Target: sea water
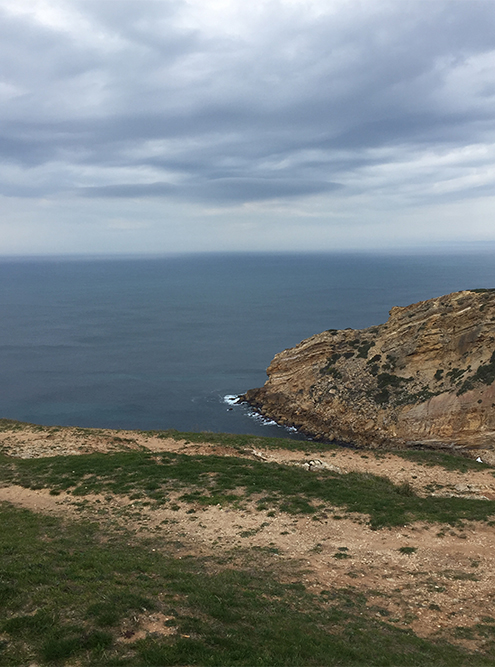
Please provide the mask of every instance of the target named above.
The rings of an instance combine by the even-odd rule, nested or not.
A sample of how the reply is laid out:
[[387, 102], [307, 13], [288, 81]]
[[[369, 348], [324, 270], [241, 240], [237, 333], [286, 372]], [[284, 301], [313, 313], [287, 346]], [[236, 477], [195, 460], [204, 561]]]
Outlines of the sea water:
[[282, 255], [194, 255], [156, 258], [100, 259], [2, 259], [0, 267], [0, 416], [42, 424], [100, 427], [248, 433], [287, 437], [299, 437], [283, 428], [258, 418], [245, 406], [234, 404], [234, 398], [248, 389], [261, 386], [266, 380], [265, 370], [276, 353], [328, 328], [362, 328], [386, 322], [389, 309], [462, 289], [495, 286], [495, 257], [491, 253], [472, 255]]

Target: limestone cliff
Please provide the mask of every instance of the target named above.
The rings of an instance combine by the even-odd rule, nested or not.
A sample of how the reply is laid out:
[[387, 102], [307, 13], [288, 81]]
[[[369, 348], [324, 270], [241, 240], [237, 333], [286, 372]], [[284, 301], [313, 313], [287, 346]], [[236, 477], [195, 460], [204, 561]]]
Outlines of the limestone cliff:
[[328, 330], [303, 341], [295, 347], [277, 354], [267, 370], [268, 379], [263, 388], [249, 390], [243, 398], [265, 415], [280, 423], [295, 426], [303, 432], [319, 439], [345, 441], [368, 447], [422, 445], [492, 449], [495, 445], [495, 290], [473, 290], [459, 292], [404, 307], [393, 307], [387, 323], [362, 330]]

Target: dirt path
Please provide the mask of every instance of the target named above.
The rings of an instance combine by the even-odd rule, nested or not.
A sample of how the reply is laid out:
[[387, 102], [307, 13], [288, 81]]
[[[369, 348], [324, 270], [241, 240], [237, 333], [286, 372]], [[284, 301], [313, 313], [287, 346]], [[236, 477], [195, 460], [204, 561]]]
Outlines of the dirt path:
[[[414, 524], [398, 529], [371, 530], [360, 518], [341, 518], [331, 506], [318, 515], [318, 519], [258, 510], [249, 502], [243, 510], [178, 504], [174, 510], [174, 495], [169, 504], [155, 509], [125, 497], [96, 495], [74, 497], [70, 494], [50, 495], [48, 490], [31, 490], [16, 486], [0, 487], [0, 500], [40, 512], [73, 518], [82, 516], [122, 526], [140, 536], [148, 534], [163, 535], [167, 544], [174, 543], [178, 556], [188, 554], [205, 556], [224, 553], [233, 558], [247, 550], [263, 549], [284, 563], [296, 561], [303, 566], [303, 583], [315, 592], [350, 587], [367, 595], [367, 606], [376, 615], [425, 637], [442, 636], [472, 649], [482, 648], [484, 639], [470, 640], [459, 638], [459, 627], [469, 627], [495, 616], [495, 529], [484, 523], [466, 523], [462, 529], [435, 525]], [[302, 453], [283, 450], [239, 452], [229, 447], [155, 438], [130, 432], [97, 431], [92, 435], [74, 428], [53, 432], [2, 432], [0, 446], [5, 453], [26, 457], [135, 449], [262, 458], [276, 463], [301, 465], [317, 458], [324, 465], [336, 467], [342, 472], [359, 471], [387, 476], [397, 483], [409, 482], [419, 493], [427, 494], [429, 485], [441, 483], [440, 492], [495, 499], [495, 480], [490, 469], [480, 464], [480, 469], [463, 473], [420, 465], [391, 454], [375, 455], [351, 450], [341, 450], [306, 456]], [[407, 555], [399, 550], [409, 546], [413, 552]]]

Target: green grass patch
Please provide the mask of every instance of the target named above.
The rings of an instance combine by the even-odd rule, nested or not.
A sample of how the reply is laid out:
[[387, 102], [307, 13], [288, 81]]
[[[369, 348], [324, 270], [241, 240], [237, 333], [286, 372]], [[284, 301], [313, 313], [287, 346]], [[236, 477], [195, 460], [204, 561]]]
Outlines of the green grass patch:
[[293, 451], [305, 451], [309, 452], [322, 451], [328, 451], [338, 449], [337, 445], [330, 443], [324, 443], [307, 440], [298, 440], [283, 438], [263, 437], [245, 434], [239, 434], [204, 432], [183, 432], [172, 429], [161, 431], [140, 431], [141, 434], [165, 439], [170, 438], [179, 441], [185, 440], [192, 443], [208, 443], [232, 447], [241, 451], [247, 448], [264, 449], [271, 449], [275, 450], [282, 449]]
[[[149, 667], [161, 665], [289, 666], [304, 665], [435, 665], [449, 667], [493, 664], [493, 655], [473, 654], [444, 642], [428, 642], [377, 617], [366, 606], [366, 597], [350, 587], [315, 596], [308, 592], [298, 579], [282, 582], [270, 564], [271, 554], [258, 555], [249, 569], [228, 567], [211, 575], [200, 558], [174, 559], [172, 547], [156, 539], [138, 542], [125, 535], [105, 533], [97, 526], [83, 523], [63, 524], [60, 520], [17, 509], [4, 503], [0, 505], [0, 581], [9, 591], [0, 608], [0, 664], [6, 667], [31, 664], [54, 665]], [[164, 625], [175, 628], [175, 634], [149, 636], [124, 645], [118, 641], [123, 627], [139, 629], [139, 619], [160, 611], [168, 620]], [[479, 631], [488, 635], [492, 628], [482, 625]]]
[[404, 459], [428, 466], [438, 466], [450, 471], [466, 472], [475, 470], [480, 471], [487, 467], [492, 467], [485, 464], [481, 464], [470, 458], [439, 451], [427, 450], [398, 450], [391, 452], [395, 455], [399, 456]]
[[408, 546], [403, 546], [398, 549], [399, 552], [405, 555], [410, 555], [416, 552], [417, 550], [417, 548], [416, 547]]
[[367, 514], [372, 527], [400, 525], [419, 520], [443, 523], [456, 523], [462, 520], [488, 520], [495, 512], [495, 501], [462, 498], [418, 497], [409, 485], [395, 485], [387, 478], [365, 473], [353, 472], [343, 475], [330, 471], [308, 472], [301, 468], [232, 457], [208, 456], [191, 456], [169, 453], [152, 454], [147, 452], [121, 452], [109, 454], [96, 454], [38, 459], [16, 459], [0, 456], [0, 481], [32, 488], [48, 488], [52, 490], [70, 490], [73, 496], [83, 496], [89, 493], [132, 495], [156, 503], [168, 503], [170, 491], [184, 490], [183, 501], [200, 505], [217, 504], [237, 504], [255, 497], [261, 509], [277, 509], [294, 514], [315, 512], [318, 503], [341, 507], [349, 512]]

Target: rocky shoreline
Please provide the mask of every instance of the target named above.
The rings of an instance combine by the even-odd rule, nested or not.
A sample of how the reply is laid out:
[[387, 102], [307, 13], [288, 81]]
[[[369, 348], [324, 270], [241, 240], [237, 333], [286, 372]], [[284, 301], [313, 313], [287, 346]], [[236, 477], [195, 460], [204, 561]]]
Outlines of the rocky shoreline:
[[295, 347], [277, 354], [267, 370], [268, 380], [262, 388], [252, 389], [241, 397], [264, 416], [284, 425], [292, 426], [315, 439], [346, 442], [368, 448], [391, 447], [420, 447], [463, 450], [477, 456], [483, 451], [485, 459], [495, 459], [495, 290], [481, 289], [458, 292], [403, 307], [393, 307], [386, 323], [363, 330], [328, 330], [303, 341]]

